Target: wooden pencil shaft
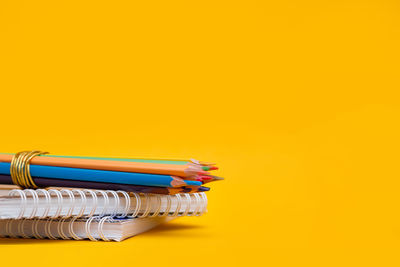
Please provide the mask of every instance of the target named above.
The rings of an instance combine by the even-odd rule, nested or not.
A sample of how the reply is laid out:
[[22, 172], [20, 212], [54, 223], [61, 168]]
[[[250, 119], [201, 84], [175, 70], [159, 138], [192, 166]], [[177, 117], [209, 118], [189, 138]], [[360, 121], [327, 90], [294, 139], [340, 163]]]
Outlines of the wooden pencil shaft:
[[[188, 185], [201, 185], [201, 182], [185, 180], [178, 177], [158, 174], [134, 173], [130, 172], [110, 171], [86, 169], [61, 167], [55, 166], [31, 165], [30, 170], [32, 177], [38, 177], [58, 179], [99, 182], [114, 183], [149, 186], [172, 187], [178, 187]], [[6, 162], [0, 162], [0, 174], [10, 175], [10, 163]]]
[[[101, 160], [90, 159], [56, 157], [46, 156], [47, 157], [38, 156], [31, 159], [31, 164], [34, 165], [54, 166], [75, 168], [90, 169], [114, 171], [132, 172], [143, 173], [158, 174], [171, 175], [185, 177], [191, 176], [197, 173], [197, 171], [195, 167], [191, 165], [183, 165], [163, 164], [153, 163], [131, 162]], [[7, 154], [0, 154], [0, 162], [11, 162], [13, 155]], [[201, 172], [201, 167], [198, 168]]]

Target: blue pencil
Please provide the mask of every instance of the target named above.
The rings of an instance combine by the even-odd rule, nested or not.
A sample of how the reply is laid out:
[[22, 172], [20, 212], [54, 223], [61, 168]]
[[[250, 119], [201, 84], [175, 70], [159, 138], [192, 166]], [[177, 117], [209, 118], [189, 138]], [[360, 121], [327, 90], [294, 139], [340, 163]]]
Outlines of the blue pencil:
[[[87, 169], [73, 168], [49, 166], [37, 165], [30, 165], [30, 173], [32, 177], [50, 178], [57, 179], [63, 179], [94, 182], [112, 183], [136, 185], [166, 187], [178, 187], [190, 185], [201, 186], [203, 183], [196, 181], [184, 180], [177, 177], [166, 175], [150, 174], [140, 173], [124, 172], [110, 171]], [[10, 175], [10, 163], [0, 162], [0, 174]]]

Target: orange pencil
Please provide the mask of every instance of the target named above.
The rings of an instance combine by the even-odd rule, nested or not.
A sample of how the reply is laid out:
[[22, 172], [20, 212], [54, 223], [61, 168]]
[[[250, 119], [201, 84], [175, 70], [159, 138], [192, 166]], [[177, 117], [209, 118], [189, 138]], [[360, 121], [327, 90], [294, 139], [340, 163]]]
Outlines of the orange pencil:
[[[103, 170], [114, 171], [131, 172], [142, 173], [157, 174], [170, 175], [184, 177], [189, 177], [200, 174], [203, 175], [208, 175], [209, 173], [203, 170], [202, 166], [199, 166], [191, 163], [182, 165], [151, 163], [134, 162], [101, 160], [91, 159], [74, 158], [52, 157], [50, 155], [45, 157], [38, 156], [33, 158], [31, 161], [31, 165], [39, 165], [52, 166], [76, 168]], [[0, 162], [11, 162], [13, 155], [9, 154], [0, 154]]]

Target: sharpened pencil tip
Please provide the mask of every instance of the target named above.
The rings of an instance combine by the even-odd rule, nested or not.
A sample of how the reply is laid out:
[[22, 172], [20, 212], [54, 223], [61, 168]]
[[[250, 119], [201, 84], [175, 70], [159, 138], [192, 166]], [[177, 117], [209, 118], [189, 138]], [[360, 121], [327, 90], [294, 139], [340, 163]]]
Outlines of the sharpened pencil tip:
[[210, 191], [210, 188], [208, 187], [199, 187], [198, 190], [199, 192], [203, 192]]
[[210, 176], [215, 180], [224, 180], [225, 178], [217, 176]]
[[202, 180], [209, 180], [213, 179], [213, 177], [207, 176], [200, 176], [199, 178]]
[[197, 181], [195, 181], [185, 180], [186, 184], [190, 186], [200, 186], [203, 184], [201, 182]]

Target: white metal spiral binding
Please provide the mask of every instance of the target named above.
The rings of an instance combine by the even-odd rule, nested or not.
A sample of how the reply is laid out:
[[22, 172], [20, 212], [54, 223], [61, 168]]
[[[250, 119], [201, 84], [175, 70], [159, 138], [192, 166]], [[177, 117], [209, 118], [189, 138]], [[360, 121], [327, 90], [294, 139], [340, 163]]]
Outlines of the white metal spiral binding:
[[[38, 218], [42, 219], [49, 218], [49, 214], [52, 207], [52, 199], [56, 198], [57, 203], [55, 210], [51, 212], [50, 218], [90, 217], [95, 215], [102, 217], [107, 215], [114, 217], [124, 217], [129, 216], [142, 218], [145, 217], [168, 216], [199, 216], [206, 212], [207, 206], [207, 198], [205, 193], [177, 194], [172, 196], [168, 195], [162, 196], [157, 194], [129, 193], [124, 191], [100, 190], [92, 190], [86, 189], [82, 190], [76, 189], [63, 189], [59, 190], [53, 189], [48, 190], [40, 189], [35, 190], [29, 189], [22, 190], [18, 189], [10, 190], [9, 196], [20, 196], [19, 212], [15, 219], [20, 219], [24, 218], [29, 219]], [[27, 214], [27, 207], [28, 200], [32, 203], [29, 207], [33, 209]], [[131, 197], [135, 197], [135, 203], [132, 203]], [[103, 206], [100, 211], [99, 200]], [[164, 205], [166, 205], [166, 209], [160, 210]], [[119, 206], [124, 202], [124, 207]], [[89, 198], [91, 201], [90, 206], [89, 204]], [[110, 202], [113, 203], [111, 208]]]
[[24, 192], [22, 190], [18, 189], [14, 189], [10, 191], [9, 196], [14, 196], [15, 194], [19, 194], [21, 198], [21, 202], [20, 205], [21, 207], [20, 212], [17, 218], [15, 219], [19, 219], [23, 217], [25, 211], [26, 205], [26, 196]]
[[192, 214], [192, 216], [194, 216], [198, 215], [198, 213], [200, 209], [200, 205], [202, 201], [197, 193], [196, 193], [194, 194], [193, 194], [195, 198], [195, 209]]
[[208, 200], [206, 194], [204, 192], [200, 193], [201, 197], [202, 195], [203, 203], [200, 214], [199, 215], [199, 216], [205, 213], [207, 208]]
[[181, 215], [184, 216], [188, 216], [189, 210], [190, 212], [191, 204], [191, 199], [190, 194], [185, 193], [184, 196], [185, 196], [187, 201], [186, 202], [186, 208], [183, 214]]
[[47, 232], [46, 233], [48, 238], [51, 239], [55, 240], [58, 239], [57, 237], [53, 236], [52, 232], [51, 234], [51, 225], [54, 219], [53, 218], [49, 218], [46, 223], [45, 228], [45, 232], [47, 229]]
[[156, 198], [157, 203], [157, 207], [155, 211], [150, 215], [147, 216], [150, 217], [157, 217], [155, 216], [159, 215], [162, 203], [161, 201], [161, 197], [158, 195], [153, 195], [151, 196], [150, 197], [150, 202], [152, 202], [151, 199], [154, 198], [152, 199]]
[[[166, 210], [161, 214], [159, 215], [162, 217], [164, 217], [168, 215], [172, 206], [171, 207], [172, 203], [171, 196], [167, 195], [166, 197], [167, 205]], [[160, 205], [161, 207], [161, 204]]]
[[70, 204], [69, 207], [70, 207], [67, 213], [63, 217], [63, 218], [67, 218], [71, 217], [75, 206], [75, 197], [71, 190], [64, 189], [60, 190], [60, 192], [63, 196], [63, 193], [66, 193], [68, 196], [70, 200], [69, 203]]
[[100, 238], [104, 241], [111, 241], [107, 238], [106, 238], [103, 232], [103, 226], [106, 220], [107, 221], [111, 222], [113, 221], [113, 217], [111, 216], [108, 216], [104, 217], [99, 221], [98, 226], [98, 231]]
[[50, 198], [53, 192], [57, 197], [57, 209], [55, 215], [51, 217], [59, 217], [61, 213], [63, 204], [63, 197], [59, 190], [51, 189], [47, 191], [49, 192]]
[[6, 236], [9, 237], [16, 237], [10, 232], [12, 232], [11, 229], [12, 225], [11, 225], [13, 220], [12, 219], [8, 219], [6, 223], [5, 232], [6, 232]]
[[115, 203], [113, 209], [114, 212], [110, 215], [112, 216], [116, 216], [118, 212], [117, 210], [119, 206], [120, 200], [118, 195], [115, 191], [109, 190], [107, 190], [106, 193], [110, 194], [114, 197]]
[[76, 240], [80, 240], [83, 238], [78, 237], [73, 230], [73, 223], [76, 221], [77, 217], [73, 217], [69, 222], [68, 227], [69, 233], [72, 238]]
[[98, 199], [96, 193], [92, 190], [84, 189], [83, 191], [85, 195], [88, 193], [91, 195], [93, 202], [92, 208], [87, 216], [90, 217], [94, 215], [92, 214], [94, 214], [97, 207], [98, 201]]
[[51, 224], [54, 219], [52, 218], [48, 218], [46, 221], [45, 225], [44, 229], [45, 227], [45, 232], [46, 236], [50, 239], [57, 239], [56, 237], [52, 235], [51, 230]]
[[38, 239], [43, 239], [44, 237], [39, 234], [37, 227], [38, 227], [38, 223], [40, 222], [40, 219], [34, 219], [32, 223], [32, 231], [33, 237], [37, 238]]
[[194, 194], [190, 195], [191, 194], [186, 194], [189, 195], [188, 198], [189, 206], [187, 207], [190, 207], [186, 210], [189, 212], [185, 215], [188, 216], [193, 216], [193, 212], [191, 212], [193, 199], [192, 196], [194, 196]]
[[135, 210], [131, 215], [133, 217], [137, 217], [140, 211], [140, 207], [142, 206], [141, 198], [140, 198], [139, 194], [135, 193], [132, 194], [135, 196], [136, 201]]
[[101, 190], [95, 190], [95, 194], [98, 195], [96, 194], [101, 194], [104, 200], [103, 206], [103, 210], [101, 212], [99, 216], [104, 216], [102, 215], [106, 214], [108, 206], [109, 206], [109, 199], [108, 194]]
[[[19, 220], [11, 219], [7, 219], [5, 232], [4, 237], [16, 238], [20, 237], [25, 238], [30, 238], [43, 239], [47, 238], [52, 239], [58, 239], [60, 238], [65, 239], [69, 239], [75, 236], [75, 239], [79, 240], [82, 238], [77, 237], [73, 231], [71, 237], [67, 236], [64, 232], [62, 228], [64, 223], [67, 218], [62, 219], [57, 221], [57, 236], [54, 236], [51, 230], [52, 224], [55, 219], [49, 218], [46, 220], [42, 220], [38, 218], [30, 219], [25, 218], [23, 219], [17, 219]], [[38, 223], [42, 222], [44, 227], [44, 236], [40, 235], [38, 231]], [[28, 235], [25, 230], [25, 225], [28, 221], [30, 224], [30, 231], [31, 231]]]
[[195, 215], [195, 216], [199, 216], [203, 214], [204, 210], [204, 208], [205, 202], [202, 194], [200, 193], [198, 193], [199, 201], [199, 205], [198, 210]]
[[48, 214], [51, 207], [51, 199], [50, 195], [48, 191], [43, 189], [37, 189], [36, 192], [39, 197], [39, 193], [42, 193], [45, 197], [46, 202], [45, 205], [45, 210], [42, 216], [38, 217], [42, 219], [47, 217]]
[[17, 238], [18, 236], [16, 231], [14, 230], [13, 232], [13, 227], [15, 222], [18, 222], [18, 220], [11, 219], [7, 222], [6, 227], [6, 232], [8, 237], [13, 238]]
[[[72, 238], [76, 240], [82, 240], [83, 238], [77, 236], [73, 230], [73, 225], [77, 218], [76, 217], [72, 218], [63, 218], [59, 220], [55, 220], [54, 218], [48, 218], [47, 220], [35, 219], [23, 219], [17, 220], [11, 219], [7, 219], [6, 230], [5, 237], [10, 237], [17, 238], [15, 237], [31, 238], [42, 239], [47, 238], [55, 240], [56, 239], [63, 239], [67, 240]], [[95, 216], [87, 219], [84, 227], [86, 236], [89, 240], [93, 241], [97, 241], [100, 239], [104, 241], [111, 241], [104, 235], [103, 228], [105, 222], [113, 222], [114, 220], [112, 216], [99, 217]], [[91, 232], [91, 223], [94, 221], [98, 221], [97, 229], [98, 231], [99, 239], [94, 237]], [[44, 236], [40, 235], [38, 231], [37, 226], [39, 222], [43, 222], [44, 228]], [[31, 233], [27, 234], [25, 231], [24, 226], [27, 221], [31, 224]], [[66, 220], [71, 220], [68, 222], [69, 234], [68, 236], [63, 230], [63, 226], [66, 222]], [[56, 237], [51, 230], [54, 222], [58, 223], [57, 224], [57, 232]], [[12, 228], [13, 224], [15, 226], [13, 231]]]
[[[145, 196], [146, 207], [144, 212], [140, 215], [136, 216], [140, 218], [146, 217], [149, 214], [151, 206], [150, 208], [150, 198], [148, 194], [143, 195]], [[138, 207], [139, 209], [141, 208], [139, 207]]]
[[18, 231], [18, 235], [23, 237], [24, 238], [30, 238], [29, 236], [25, 234], [24, 229], [24, 225], [27, 219], [26, 218], [24, 219], [18, 220], [18, 227], [17, 225]]
[[[93, 241], [101, 240], [110, 241], [104, 234], [103, 227], [106, 222], [112, 222], [114, 217], [117, 213], [122, 217], [129, 215], [133, 217], [178, 216], [199, 216], [206, 212], [207, 208], [207, 197], [205, 193], [185, 194], [178, 194], [171, 196], [162, 197], [159, 195], [131, 193], [129, 194], [123, 191], [111, 192], [87, 190], [85, 193], [83, 190], [60, 190], [58, 194], [54, 191], [48, 191], [41, 189], [31, 192], [34, 190], [21, 190], [17, 189], [10, 195], [18, 195], [21, 200], [21, 208], [18, 216], [23, 217], [26, 210], [26, 199], [31, 196], [34, 203], [38, 203], [39, 195], [43, 194], [47, 206], [42, 216], [34, 218], [32, 218], [36, 210], [29, 213], [26, 218], [18, 219], [6, 219], [4, 236], [11, 237], [35, 238], [40, 239], [46, 238], [53, 239], [70, 239], [81, 240], [85, 237], [79, 237], [74, 231], [74, 224], [78, 216], [71, 217], [74, 211], [76, 199], [76, 194], [80, 195], [82, 202], [78, 215], [87, 214], [86, 208], [87, 200], [86, 196], [90, 194], [93, 199], [94, 206], [89, 209], [91, 214], [97, 207], [97, 195], [104, 197], [104, 207], [109, 203], [109, 195], [113, 196], [117, 195], [118, 199], [125, 197], [124, 207], [111, 216], [96, 216], [88, 217], [85, 222], [84, 228], [87, 238]], [[51, 217], [43, 218], [48, 212], [51, 195], [56, 195], [58, 204], [56, 214], [60, 214], [60, 203], [68, 199], [70, 205], [68, 210], [62, 218], [58, 219]], [[95, 237], [91, 231], [91, 224], [95, 219], [98, 223], [97, 228], [99, 238]], [[131, 204], [131, 197], [135, 197], [136, 202], [134, 210], [130, 214]], [[100, 215], [107, 213], [105, 208], [100, 212], [99, 210]], [[142, 206], [142, 197], [144, 197], [146, 204]], [[166, 200], [166, 208], [161, 212], [161, 207], [165, 205]], [[153, 212], [150, 207], [156, 207]], [[156, 200], [158, 205], [153, 205]], [[41, 231], [39, 233], [39, 223]]]
[[175, 211], [171, 216], [177, 216], [179, 214], [181, 207], [182, 202], [182, 198], [181, 198], [180, 194], [176, 194], [175, 197], [177, 204]]
[[57, 230], [59, 235], [62, 239], [67, 240], [71, 238], [66, 235], [65, 234], [63, 229], [63, 225], [64, 225], [66, 219], [69, 219], [67, 218], [62, 218], [59, 222], [57, 226]]
[[25, 217], [29, 219], [34, 217], [37, 211], [39, 205], [38, 204], [38, 197], [37, 192], [34, 191], [36, 190], [29, 189], [25, 189], [27, 190], [23, 190], [25, 191], [25, 195], [29, 193], [32, 195], [33, 201], [33, 208], [31, 214], [29, 215], [31, 216]]
[[124, 210], [119, 217], [123, 218], [127, 216], [128, 215], [131, 203], [130, 197], [128, 193], [124, 191], [120, 190], [116, 192], [117, 194], [120, 193], [124, 196], [125, 200], [125, 206]]
[[85, 231], [88, 238], [92, 241], [99, 241], [91, 235], [90, 230], [90, 226], [91, 222], [95, 219], [97, 219], [100, 217], [91, 217], [86, 221], [85, 226]]
[[80, 201], [81, 208], [77, 215], [74, 217], [79, 217], [83, 216], [84, 212], [85, 212], [86, 206], [87, 201], [86, 196], [82, 190], [74, 189], [72, 191], [73, 194], [78, 193], [80, 195], [81, 203]]

